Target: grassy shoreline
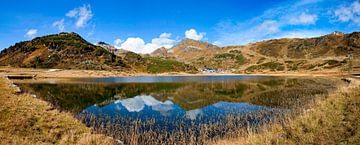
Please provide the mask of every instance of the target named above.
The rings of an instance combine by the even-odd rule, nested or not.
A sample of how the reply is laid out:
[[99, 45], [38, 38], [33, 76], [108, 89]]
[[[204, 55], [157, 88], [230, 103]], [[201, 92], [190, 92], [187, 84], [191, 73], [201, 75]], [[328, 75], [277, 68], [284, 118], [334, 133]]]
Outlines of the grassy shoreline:
[[[327, 99], [317, 102], [311, 107], [298, 116], [286, 119], [284, 124], [274, 124], [264, 127], [264, 131], [257, 133], [250, 133], [234, 138], [229, 138], [213, 142], [210, 144], [355, 144], [360, 142], [360, 119], [357, 118], [360, 116], [360, 84], [358, 79], [352, 79], [351, 84], [330, 95]], [[70, 114], [65, 112], [60, 112], [52, 107], [48, 102], [34, 98], [28, 94], [15, 94], [14, 89], [10, 87], [11, 82], [7, 79], [0, 77], [0, 110], [0, 144], [115, 144], [114, 140], [101, 134], [94, 134], [92, 130], [88, 128]]]
[[360, 141], [360, 88], [358, 80], [352, 79], [353, 83], [346, 87], [340, 88], [337, 92], [330, 94], [326, 100], [315, 102], [310, 109], [308, 109], [298, 116], [286, 118], [283, 123], [276, 123], [265, 126], [263, 130], [259, 133], [248, 133], [247, 135], [234, 138], [229, 138], [210, 143], [216, 145], [220, 145], [224, 144], [231, 145], [247, 144], [251, 145], [270, 144], [358, 144]]
[[[138, 76], [201, 76], [205, 75], [210, 76], [215, 76], [238, 75], [250, 75], [273, 76], [278, 76], [311, 77], [325, 76], [330, 77], [335, 77], [344, 76], [348, 75], [348, 72], [328, 71], [306, 72], [254, 72], [250, 74], [225, 72], [223, 73], [199, 73], [201, 72], [195, 73], [176, 72], [160, 73], [149, 73], [129, 72], [125, 72], [114, 70], [76, 70], [54, 69], [44, 69], [22, 68], [0, 67], [0, 75], [15, 75], [13, 74], [20, 75], [34, 75], [38, 78], [55, 78], [59, 79], [74, 78], [82, 78], [95, 77], [99, 78], [104, 77], [115, 77]], [[353, 72], [353, 74], [360, 73], [360, 72]]]
[[44, 101], [35, 98], [27, 94], [14, 94], [15, 90], [10, 86], [12, 82], [2, 77], [0, 79], [0, 140], [0, 144], [67, 144], [91, 144], [95, 145], [100, 144], [115, 144], [114, 140], [101, 134], [95, 134], [88, 128], [69, 113], [59, 111], [50, 106], [51, 105]]

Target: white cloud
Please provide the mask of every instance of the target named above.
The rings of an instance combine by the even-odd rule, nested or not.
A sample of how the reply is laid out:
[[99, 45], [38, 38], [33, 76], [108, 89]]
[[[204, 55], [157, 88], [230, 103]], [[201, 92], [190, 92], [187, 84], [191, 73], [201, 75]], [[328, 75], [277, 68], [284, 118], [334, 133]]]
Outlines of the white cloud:
[[258, 32], [261, 32], [265, 34], [274, 33], [279, 31], [279, 25], [276, 21], [272, 20], [267, 20], [263, 22], [258, 26], [256, 28]]
[[338, 8], [334, 11], [334, 14], [338, 21], [343, 22], [352, 22], [358, 25], [360, 25], [360, 3], [358, 1], [354, 1], [351, 5], [346, 6], [342, 6]]
[[62, 32], [65, 30], [64, 21], [64, 19], [60, 19], [62, 20], [56, 21], [52, 24], [53, 27], [57, 27], [61, 33]]
[[299, 15], [290, 19], [289, 22], [290, 24], [295, 25], [304, 25], [315, 24], [316, 20], [317, 22], [318, 16], [314, 14], [309, 14], [302, 12], [304, 13], [302, 13]]
[[147, 43], [145, 46], [143, 53], [150, 53], [157, 49], [157, 48], [164, 47], [168, 49], [172, 47], [175, 43], [176, 41], [171, 39], [171, 33], [163, 33], [157, 38], [152, 39], [151, 43]]
[[331, 33], [329, 31], [317, 30], [294, 30], [292, 31], [285, 31], [281, 33], [276, 36], [272, 37], [275, 39], [280, 38], [308, 38], [317, 37]]
[[346, 22], [350, 20], [351, 18], [352, 20], [353, 14], [351, 10], [351, 9], [344, 7], [342, 7], [336, 10], [335, 11], [335, 15], [338, 19], [338, 20], [342, 22]]
[[31, 29], [27, 31], [26, 36], [30, 38], [34, 38], [38, 31], [37, 29]]
[[72, 10], [70, 10], [67, 14], [66, 12], [66, 16], [70, 17], [74, 17], [77, 16], [78, 12], [78, 9], [76, 8]]
[[198, 33], [195, 29], [188, 29], [190, 30], [186, 30], [185, 33], [185, 37], [190, 39], [199, 40], [200, 40], [207, 34], [203, 32]]
[[[319, 18], [328, 17], [329, 11], [334, 5], [327, 5], [325, 0], [301, 0], [297, 1], [285, 1], [278, 4], [266, 10], [261, 14], [257, 16], [247, 20], [239, 21], [235, 21], [230, 19], [226, 19], [219, 22], [215, 28], [218, 34], [217, 39], [213, 40], [216, 44], [221, 46], [228, 45], [238, 45], [250, 43], [265, 40], [277, 38], [280, 36], [317, 36], [315, 32], [313, 35], [309, 32], [319, 31], [323, 31], [330, 32], [325, 29], [318, 29], [320, 28], [315, 26], [318, 22]], [[301, 33], [296, 31], [299, 30], [308, 31], [308, 33]], [[341, 2], [333, 0], [332, 3], [335, 5]]]
[[125, 42], [119, 38], [118, 38], [114, 40], [114, 46], [117, 48], [119, 48], [122, 42]]
[[280, 32], [280, 23], [274, 20], [266, 20], [258, 24], [254, 24], [253, 26], [245, 26], [242, 24], [238, 24], [236, 23], [234, 24], [230, 22], [220, 24], [222, 25], [220, 31], [219, 29], [220, 33], [218, 40], [215, 41], [217, 45], [221, 46], [228, 45], [233, 45], [244, 44], [257, 41], [266, 39], [275, 34], [279, 32]]
[[186, 112], [185, 114], [186, 118], [193, 120], [195, 120], [197, 117], [198, 116], [204, 113], [203, 112], [201, 109], [196, 109], [187, 111]]
[[91, 9], [91, 7], [88, 3], [88, 5], [84, 5], [78, 8], [76, 8], [72, 10], [70, 10], [67, 14], [66, 12], [66, 16], [71, 18], [75, 18], [77, 19], [75, 24], [76, 28], [83, 28], [93, 16]]
[[[142, 54], [150, 53], [157, 49], [161, 47], [170, 48], [174, 45], [176, 41], [172, 39], [171, 38], [171, 33], [163, 33], [157, 38], [153, 38], [151, 42], [152, 43], [145, 43], [143, 39], [138, 37], [131, 37], [126, 40], [123, 43], [121, 39], [116, 39], [114, 42], [115, 46], [118, 48], [119, 48], [131, 51], [138, 53], [144, 53]], [[120, 44], [121, 42], [121, 46]]]
[[127, 40], [121, 44], [120, 48], [134, 52], [139, 53], [141, 53], [143, 50], [145, 46], [145, 44], [144, 40], [138, 37], [129, 37], [131, 38], [127, 38]]
[[94, 35], [95, 33], [95, 31], [96, 25], [92, 25], [91, 30], [88, 30], [87, 37], [90, 37]]
[[303, 5], [317, 3], [322, 1], [324, 0], [302, 0], [297, 3], [299, 5]]

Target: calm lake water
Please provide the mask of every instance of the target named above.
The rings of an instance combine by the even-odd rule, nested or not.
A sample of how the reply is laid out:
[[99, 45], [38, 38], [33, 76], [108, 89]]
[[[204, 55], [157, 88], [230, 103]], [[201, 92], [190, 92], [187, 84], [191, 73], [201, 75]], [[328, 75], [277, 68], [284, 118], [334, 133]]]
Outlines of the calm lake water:
[[273, 117], [271, 112], [288, 111], [306, 104], [313, 100], [316, 96], [329, 93], [327, 92], [334, 88], [334, 82], [329, 80], [317, 78], [295, 78], [252, 76], [144, 76], [142, 77], [95, 78], [76, 79], [67, 81], [45, 80], [20, 81], [16, 82], [24, 91], [35, 95], [51, 103], [58, 109], [72, 112], [77, 117], [82, 119], [87, 125], [92, 126], [92, 119], [106, 121], [113, 123], [117, 123], [123, 126], [129, 126], [134, 125], [132, 121], [146, 122], [150, 120], [152, 121], [150, 129], [154, 130], [169, 131], [178, 129], [178, 124], [184, 124], [185, 127], [195, 124], [209, 124], [223, 122], [227, 121], [227, 116], [243, 116], [260, 112], [269, 112], [257, 119], [252, 118], [247, 121], [253, 124], [257, 124], [269, 121]]
[[354, 74], [351, 76], [360, 77], [360, 74]]

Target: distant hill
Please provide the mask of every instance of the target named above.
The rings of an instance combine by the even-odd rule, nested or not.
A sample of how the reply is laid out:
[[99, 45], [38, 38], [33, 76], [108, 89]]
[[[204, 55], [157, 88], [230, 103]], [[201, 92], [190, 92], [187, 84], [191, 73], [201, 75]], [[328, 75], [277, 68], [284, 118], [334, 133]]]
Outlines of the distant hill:
[[214, 68], [221, 71], [237, 73], [270, 72], [286, 72], [290, 71], [295, 72], [310, 72], [317, 71], [322, 72], [326, 71], [337, 72], [346, 71], [352, 68], [360, 70], [360, 32], [355, 32], [348, 34], [339, 32], [335, 32], [321, 37], [300, 39], [298, 38], [286, 38], [263, 41], [241, 46], [230, 46], [220, 47], [206, 42], [189, 39], [185, 39], [169, 49], [163, 48], [159, 48], [149, 55], [137, 54], [133, 52], [118, 49], [104, 42], [100, 42], [96, 45], [91, 44], [75, 33], [62, 33], [40, 37], [38, 37], [30, 41], [20, 42], [3, 50], [0, 54], [0, 65], [5, 66], [21, 67], [44, 68], [79, 69], [113, 70], [111, 69], [122, 70], [132, 72], [148, 72], [152, 73], [173, 72], [196, 72], [203, 69]]
[[211, 44], [207, 42], [196, 40], [186, 38], [171, 48], [168, 49], [164, 48], [160, 48], [156, 50], [150, 54], [151, 56], [164, 57], [169, 58], [173, 58], [177, 60], [185, 63], [194, 65], [193, 62], [197, 59], [210, 54], [211, 56], [215, 51], [215, 53], [221, 51], [221, 47]]
[[[264, 41], [251, 44], [238, 48], [244, 51], [248, 57], [254, 61], [251, 62], [253, 65], [245, 69], [245, 71], [260, 71], [264, 70], [277, 71], [346, 71], [350, 65], [354, 65], [356, 67], [360, 66], [359, 60], [360, 56], [360, 32], [354, 32], [349, 34], [345, 34], [340, 32], [332, 32], [334, 33], [314, 38], [308, 38], [300, 39], [296, 38], [292, 39], [287, 38]], [[351, 53], [352, 58], [351, 63], [348, 57]]]
[[348, 58], [348, 54], [352, 54], [353, 58], [352, 63], [355, 67], [360, 65], [359, 61], [360, 51], [360, 32], [355, 32], [350, 34], [346, 34], [339, 32], [333, 32], [333, 33], [319, 37], [313, 38], [306, 38], [302, 39], [296, 38], [286, 38], [263, 41], [241, 46], [230, 46], [220, 47], [205, 42], [188, 39], [183, 40], [172, 48], [168, 50], [168, 56], [172, 56], [176, 59], [193, 65], [199, 69], [206, 68], [216, 68], [232, 72], [257, 72], [280, 71], [346, 71], [350, 64]]
[[221, 48], [217, 46], [209, 43], [197, 40], [189, 39], [187, 38], [183, 40], [176, 45], [169, 49], [171, 50], [168, 50], [172, 53], [176, 54], [179, 53], [185, 53], [199, 51], [209, 49], [217, 49]]
[[119, 49], [115, 47], [114, 46], [104, 42], [99, 42], [95, 45], [98, 46], [99, 46], [114, 54], [118, 56], [122, 56], [121, 55], [127, 52], [130, 52], [128, 51], [123, 49]]
[[[195, 68], [181, 62], [175, 60], [162, 58], [144, 56], [133, 53], [132, 52], [119, 50], [103, 42], [98, 43], [97, 46], [90, 43], [85, 40], [79, 35], [75, 33], [64, 33], [49, 35], [32, 39], [34, 40], [28, 41], [20, 42], [1, 51], [0, 56], [0, 65], [5, 66], [19, 67], [44, 68], [76, 69], [112, 70], [113, 69], [134, 72], [148, 72], [152, 73], [171, 72], [191, 72], [195, 71]], [[122, 55], [115, 55], [120, 51]]]
[[346, 56], [350, 51], [355, 55], [360, 55], [360, 32], [355, 32], [350, 34], [346, 34], [339, 32], [335, 32], [324, 36], [314, 38], [300, 39], [279, 39], [266, 41], [255, 43], [250, 45], [250, 49], [259, 53], [266, 56], [277, 57], [281, 57], [286, 56], [289, 58], [320, 58], [329, 57]]
[[165, 57], [169, 55], [168, 50], [164, 47], [160, 47], [162, 48], [159, 48], [154, 51], [150, 54], [152, 56]]
[[[157, 49], [150, 54], [151, 56], [170, 57], [175, 57], [186, 61], [186, 57], [190, 55], [188, 54], [195, 54], [199, 52], [203, 53], [204, 51], [208, 51], [220, 49], [221, 48], [217, 46], [206, 42], [185, 38], [185, 39], [181, 41], [170, 49], [167, 49], [163, 47]], [[185, 59], [181, 59], [184, 58], [185, 58]]]
[[101, 47], [93, 45], [85, 40], [79, 35], [75, 33], [60, 33], [58, 34], [50, 35], [42, 37], [38, 37], [30, 41], [19, 42], [12, 46], [8, 48], [3, 50], [0, 54], [0, 65], [10, 65], [16, 67], [50, 68], [80, 69], [106, 69], [115, 68], [119, 69], [127, 66], [121, 59], [120, 59], [113, 54], [107, 51]]

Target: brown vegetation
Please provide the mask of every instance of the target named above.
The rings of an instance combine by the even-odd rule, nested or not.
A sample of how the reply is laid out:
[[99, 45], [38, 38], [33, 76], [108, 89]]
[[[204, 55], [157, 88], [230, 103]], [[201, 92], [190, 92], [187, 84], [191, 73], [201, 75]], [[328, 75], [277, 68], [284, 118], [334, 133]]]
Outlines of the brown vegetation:
[[[0, 65], [3, 66], [22, 67], [29, 68], [46, 68], [69, 69], [96, 70], [115, 70], [125, 72], [148, 72], [152, 73], [171, 72], [186, 72], [196, 70], [192, 66], [176, 60], [168, 58], [160, 58], [141, 55], [127, 51], [121, 51], [114, 52], [113, 49], [108, 48], [106, 43], [99, 43], [103, 45], [96, 46], [86, 41], [79, 35], [75, 33], [62, 33], [38, 37], [30, 41], [19, 42], [0, 52]], [[154, 69], [154, 65], [156, 65], [160, 62], [159, 66]]]
[[[288, 39], [288, 38], [263, 41], [241, 46], [209, 47], [207, 42], [195, 41], [200, 44], [195, 45], [192, 43], [181, 43], [168, 51], [167, 56], [175, 58], [184, 62], [192, 64], [199, 69], [204, 68], [216, 68], [223, 69], [229, 72], [243, 73], [248, 72], [301, 72], [310, 73], [327, 71], [328, 72], [337, 72], [337, 73], [348, 70], [350, 64], [359, 71], [360, 65], [359, 59], [360, 57], [360, 33], [356, 32], [349, 34], [345, 34], [338, 32], [319, 37], [302, 39]], [[239, 55], [243, 61], [238, 62], [233, 52], [238, 52]], [[348, 60], [348, 54], [352, 54], [352, 61]], [[277, 67], [273, 67], [275, 63]]]
[[300, 115], [287, 117], [280, 122], [275, 122], [266, 126], [258, 133], [252, 132], [248, 132], [245, 136], [241, 136], [233, 138], [230, 138], [214, 142], [213, 144], [226, 144], [230, 145], [249, 144], [320, 144], [358, 144], [360, 141], [360, 92], [359, 83], [355, 84], [355, 85], [344, 88], [335, 93], [330, 95], [326, 100], [314, 102], [307, 110], [305, 107]]
[[103, 135], [90, 133], [93, 132], [80, 122], [73, 118], [70, 113], [60, 112], [52, 107], [46, 102], [35, 98], [32, 96], [25, 94], [14, 94], [14, 90], [10, 86], [9, 81], [3, 78], [0, 78], [0, 130], [0, 144], [8, 145], [9, 144], [82, 144], [86, 145], [91, 144], [95, 145], [106, 144], [115, 144], [114, 140]]
[[[72, 69], [115, 70], [130, 72], [150, 72], [154, 73], [171, 72], [193, 72], [205, 68], [217, 68], [226, 72], [236, 73], [257, 72], [302, 72], [306, 73], [323, 72], [343, 72], [348, 70], [352, 67], [360, 72], [360, 32], [354, 32], [350, 34], [336, 33], [325, 35], [320, 37], [303, 39], [278, 39], [263, 41], [242, 46], [229, 46], [221, 47], [205, 42], [188, 39], [183, 40], [170, 49], [160, 48], [150, 55], [143, 55], [117, 49], [120, 53], [113, 51], [113, 47], [109, 45], [102, 45], [96, 46], [88, 42], [75, 33], [63, 33], [45, 36], [36, 38], [30, 41], [20, 42], [2, 51], [0, 55], [0, 65], [9, 65], [15, 67], [49, 68]], [[151, 65], [162, 61], [165, 67], [153, 70]], [[352, 54], [352, 60], [347, 59], [349, 54]], [[175, 65], [176, 69], [166, 66]], [[275, 64], [280, 67], [273, 68]]]

